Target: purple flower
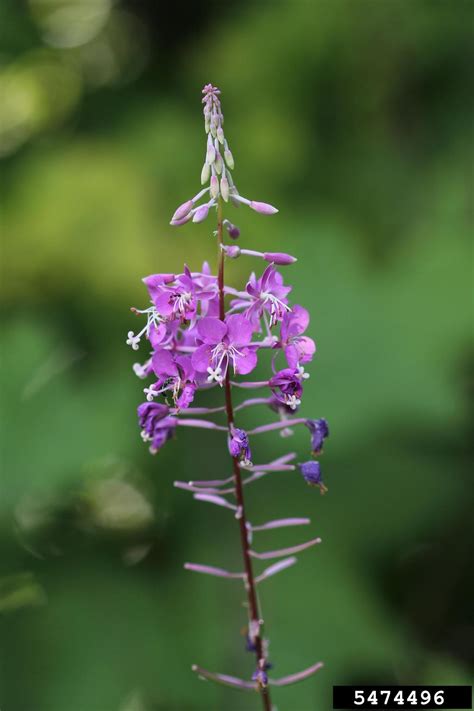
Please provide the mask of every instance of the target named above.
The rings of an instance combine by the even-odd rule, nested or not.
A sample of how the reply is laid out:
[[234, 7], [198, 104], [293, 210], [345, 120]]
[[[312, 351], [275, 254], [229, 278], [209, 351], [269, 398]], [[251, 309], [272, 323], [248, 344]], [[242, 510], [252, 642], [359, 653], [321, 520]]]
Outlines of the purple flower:
[[311, 442], [313, 454], [318, 455], [322, 450], [324, 441], [329, 435], [329, 428], [326, 419], [322, 418], [317, 420], [307, 419], [306, 424], [311, 433]]
[[176, 418], [169, 416], [169, 408], [165, 405], [153, 402], [145, 402], [140, 405], [137, 411], [143, 440], [151, 442], [149, 450], [154, 455], [173, 434], [177, 423]]
[[245, 466], [251, 466], [251, 452], [248, 437], [244, 430], [234, 427], [231, 434], [228, 439], [228, 446], [231, 456], [238, 459]]
[[247, 293], [250, 298], [240, 298], [232, 301], [232, 307], [238, 309], [245, 308], [244, 315], [257, 327], [261, 318], [265, 313], [269, 313], [270, 317], [269, 327], [271, 327], [278, 321], [282, 320], [286, 312], [290, 311], [287, 301], [287, 294], [291, 291], [292, 287], [284, 286], [281, 274], [270, 264], [265, 270], [258, 280], [255, 274], [252, 274], [246, 288]]
[[301, 404], [301, 398], [303, 390], [301, 373], [298, 369], [290, 368], [286, 368], [276, 373], [269, 381], [269, 386], [277, 399], [293, 411]]
[[309, 315], [306, 309], [299, 305], [295, 305], [290, 312], [284, 315], [281, 326], [281, 340], [280, 344], [284, 351], [289, 367], [296, 368], [301, 364], [311, 361], [316, 349], [314, 341], [310, 338], [302, 335], [307, 329], [309, 322]]
[[257, 355], [250, 343], [253, 331], [252, 324], [243, 316], [238, 314], [227, 317], [225, 322], [217, 318], [206, 317], [199, 320], [197, 324], [198, 337], [202, 343], [192, 355], [192, 365], [197, 372], [208, 373], [208, 382], [215, 381], [222, 385], [230, 364], [236, 374], [249, 374], [257, 365]]
[[195, 319], [199, 302], [203, 303], [205, 309], [208, 301], [216, 298], [216, 281], [208, 283], [204, 289], [197, 279], [193, 277], [188, 267], [184, 267], [184, 273], [176, 277], [174, 283], [149, 283], [145, 281], [156, 309], [161, 316], [167, 319], [178, 319], [186, 321]]
[[152, 357], [152, 363], [153, 369], [159, 380], [157, 384], [158, 388], [153, 387], [157, 394], [165, 394], [170, 393], [175, 403], [179, 408], [184, 409], [192, 402], [196, 388], [195, 375], [190, 356], [176, 354], [164, 349], [157, 349]]

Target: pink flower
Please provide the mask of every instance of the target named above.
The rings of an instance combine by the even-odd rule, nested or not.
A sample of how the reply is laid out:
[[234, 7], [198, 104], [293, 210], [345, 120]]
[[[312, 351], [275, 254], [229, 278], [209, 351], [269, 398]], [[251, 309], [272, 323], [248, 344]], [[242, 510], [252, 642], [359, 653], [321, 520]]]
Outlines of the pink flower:
[[159, 379], [157, 384], [153, 388], [157, 395], [170, 393], [175, 403], [179, 408], [184, 409], [192, 402], [197, 385], [195, 382], [195, 374], [190, 355], [177, 355], [169, 350], [157, 349], [152, 357], [152, 363], [153, 371]]
[[192, 355], [192, 365], [197, 372], [208, 373], [208, 382], [215, 381], [222, 384], [226, 376], [229, 364], [235, 373], [248, 374], [257, 366], [257, 353], [250, 343], [254, 329], [250, 323], [243, 315], [237, 314], [228, 317], [225, 322], [217, 318], [206, 317], [201, 319], [197, 324], [198, 339], [203, 342]]
[[280, 273], [276, 271], [271, 263], [265, 270], [259, 280], [253, 273], [246, 287], [247, 294], [251, 297], [247, 299], [243, 298], [232, 301], [232, 307], [237, 308], [245, 308], [244, 314], [253, 324], [255, 328], [258, 328], [260, 319], [266, 311], [270, 316], [269, 325], [271, 327], [278, 321], [282, 320], [286, 312], [290, 311], [287, 298], [287, 294], [291, 291], [292, 287], [283, 285], [283, 278]]
[[302, 335], [307, 329], [309, 322], [309, 312], [300, 305], [295, 305], [290, 312], [284, 315], [281, 326], [281, 341], [280, 346], [283, 347], [288, 364], [290, 368], [296, 368], [301, 364], [306, 363], [311, 361], [316, 350], [315, 342], [310, 338]]
[[189, 268], [185, 265], [184, 273], [170, 280], [160, 280], [158, 275], [144, 279], [158, 314], [168, 320], [178, 319], [182, 321], [193, 321], [196, 316], [199, 302], [203, 311], [207, 313], [208, 302], [217, 297], [217, 291], [216, 278], [203, 274], [204, 280], [192, 275]]

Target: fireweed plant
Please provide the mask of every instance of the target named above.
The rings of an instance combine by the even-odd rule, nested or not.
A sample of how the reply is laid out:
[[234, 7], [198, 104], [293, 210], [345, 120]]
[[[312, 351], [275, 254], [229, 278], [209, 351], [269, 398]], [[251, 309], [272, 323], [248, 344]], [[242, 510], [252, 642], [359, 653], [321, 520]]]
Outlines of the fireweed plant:
[[[310, 524], [310, 519], [291, 517], [253, 524], [247, 519], [244, 492], [251, 484], [267, 475], [299, 469], [304, 480], [324, 493], [320, 464], [315, 458], [295, 465], [296, 454], [290, 453], [265, 464], [253, 464], [250, 441], [259, 434], [279, 431], [283, 437], [291, 434], [290, 426], [303, 425], [309, 429], [313, 457], [318, 456], [329, 433], [326, 420], [295, 417], [301, 401], [304, 383], [309, 376], [304, 370], [316, 351], [314, 340], [304, 335], [309, 323], [309, 314], [301, 305], [289, 305], [288, 296], [291, 290], [275, 266], [283, 267], [297, 261], [292, 255], [241, 248], [234, 243], [240, 234], [239, 229], [224, 216], [224, 207], [244, 205], [263, 215], [274, 215], [278, 210], [269, 204], [248, 199], [239, 194], [232, 177], [234, 160], [225, 136], [219, 89], [209, 84], [203, 88], [204, 121], [207, 140], [205, 159], [201, 175], [202, 190], [175, 210], [170, 225], [179, 226], [191, 221], [201, 223], [212, 212], [217, 218], [215, 235], [218, 247], [217, 276], [205, 262], [200, 271], [192, 271], [186, 266], [181, 274], [154, 274], [143, 279], [152, 303], [145, 310], [131, 309], [146, 321], [140, 333], [129, 332], [127, 342], [136, 351], [142, 338], [148, 339], [152, 351], [145, 363], [133, 365], [136, 375], [143, 379], [151, 378], [153, 382], [143, 389], [147, 400], [138, 406], [138, 418], [142, 437], [153, 455], [182, 427], [202, 428], [226, 435], [231, 460], [232, 476], [216, 480], [176, 481], [175, 486], [192, 494], [196, 500], [224, 507], [233, 513], [239, 527], [244, 571], [234, 572], [203, 564], [185, 563], [186, 570], [241, 581], [247, 597], [248, 625], [246, 629], [246, 650], [255, 655], [254, 673], [247, 680], [208, 671], [194, 664], [192, 668], [200, 677], [240, 689], [259, 692], [265, 711], [271, 711], [270, 687], [289, 685], [309, 677], [322, 667], [319, 662], [300, 672], [281, 678], [269, 678], [268, 640], [264, 635], [262, 614], [257, 589], [262, 582], [296, 563], [295, 554], [320, 543], [320, 537], [279, 550], [263, 551], [254, 548], [253, 540], [260, 531]], [[243, 255], [253, 257], [268, 263], [259, 276], [252, 272], [244, 290], [239, 291], [225, 284], [225, 261]], [[236, 424], [235, 414], [245, 409], [264, 405], [279, 419], [246, 431]], [[259, 356], [265, 349], [272, 352], [272, 375], [265, 381], [250, 381], [247, 376], [256, 368]], [[224, 398], [224, 406], [211, 408], [192, 406], [198, 391], [220, 388]], [[234, 407], [233, 396], [237, 389], [268, 391], [264, 396], [248, 398]], [[257, 573], [254, 562], [278, 560]], [[225, 414], [226, 424], [218, 424], [211, 416]]]

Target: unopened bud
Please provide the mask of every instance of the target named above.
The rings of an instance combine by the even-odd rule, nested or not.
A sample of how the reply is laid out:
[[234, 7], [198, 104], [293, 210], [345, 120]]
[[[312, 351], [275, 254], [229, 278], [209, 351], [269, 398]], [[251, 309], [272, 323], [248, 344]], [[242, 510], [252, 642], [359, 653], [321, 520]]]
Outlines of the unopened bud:
[[271, 205], [263, 202], [250, 201], [249, 206], [252, 209], [261, 214], [267, 215], [271, 215], [277, 213], [278, 209]]
[[217, 129], [217, 138], [222, 145], [224, 142], [224, 133], [222, 128], [220, 124]]
[[210, 174], [210, 165], [206, 162], [205, 162], [202, 169], [201, 176], [201, 184], [204, 184], [208, 182]]
[[220, 184], [220, 188], [222, 196], [225, 202], [228, 202], [229, 196], [229, 185], [226, 176], [224, 175], [221, 179]]
[[234, 161], [233, 156], [231, 152], [227, 147], [224, 152], [224, 158], [227, 165], [230, 169], [234, 169]]
[[197, 208], [195, 212], [194, 211], [193, 222], [195, 223], [199, 223], [203, 221], [207, 218], [209, 210], [209, 204], [204, 204]]
[[279, 265], [288, 265], [293, 263], [298, 260], [294, 257], [285, 253], [279, 253], [265, 252], [263, 255], [264, 260]]
[[193, 207], [193, 200], [189, 200], [184, 203], [176, 209], [175, 213], [173, 214], [172, 221], [181, 219], [187, 215]]
[[175, 226], [180, 226], [188, 222], [191, 218], [193, 214], [191, 210], [188, 214], [181, 218], [177, 219], [174, 216], [170, 222], [170, 225]]
[[239, 257], [241, 252], [240, 248], [236, 245], [230, 245], [225, 248], [225, 254], [230, 258], [234, 259]]
[[211, 164], [214, 162], [216, 155], [215, 147], [214, 147], [211, 136], [209, 133], [208, 139], [206, 157], [206, 163]]
[[211, 177], [210, 186], [210, 193], [213, 198], [217, 198], [219, 194], [219, 184], [217, 176], [214, 173]]
[[223, 161], [221, 156], [219, 152], [217, 152], [216, 154], [215, 165], [214, 163], [215, 167], [217, 173], [220, 174], [222, 173], [223, 165]]

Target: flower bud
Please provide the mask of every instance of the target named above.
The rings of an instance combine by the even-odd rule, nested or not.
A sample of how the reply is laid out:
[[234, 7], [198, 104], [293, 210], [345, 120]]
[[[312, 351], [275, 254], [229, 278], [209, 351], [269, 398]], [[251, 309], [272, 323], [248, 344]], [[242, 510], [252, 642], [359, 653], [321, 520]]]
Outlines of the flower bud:
[[225, 248], [225, 254], [230, 258], [234, 259], [239, 257], [241, 252], [240, 248], [236, 245], [230, 245]]
[[267, 215], [271, 215], [277, 213], [278, 209], [267, 203], [254, 201], [250, 201], [249, 206], [252, 209], [261, 214]]
[[234, 169], [234, 161], [233, 156], [231, 152], [227, 147], [224, 152], [224, 158], [227, 165], [230, 169]]
[[221, 174], [223, 169], [223, 163], [222, 158], [219, 152], [217, 150], [216, 154], [215, 165], [215, 169], [218, 174]]
[[205, 203], [207, 204], [202, 205], [196, 209], [194, 213], [193, 220], [194, 223], [199, 223], [203, 221], [207, 218], [209, 210], [209, 204]]
[[206, 162], [205, 162], [202, 169], [201, 176], [201, 184], [204, 184], [208, 182], [210, 174], [210, 165]]
[[225, 202], [228, 202], [229, 198], [229, 186], [228, 181], [225, 175], [221, 178], [220, 184], [220, 188], [222, 196]]
[[278, 253], [266, 252], [262, 255], [265, 261], [279, 265], [288, 265], [293, 263], [298, 260], [294, 257], [285, 253]]
[[209, 134], [208, 139], [206, 157], [206, 162], [210, 165], [214, 162], [216, 155], [215, 147], [214, 146], [212, 141], [211, 134]]
[[211, 177], [210, 186], [210, 193], [213, 198], [217, 198], [219, 194], [219, 184], [217, 176], [214, 173]]
[[224, 133], [222, 128], [220, 124], [217, 129], [217, 138], [222, 145], [224, 142]]
[[184, 224], [188, 222], [191, 218], [193, 214], [191, 210], [188, 214], [181, 218], [177, 219], [173, 217], [171, 221], [170, 220], [170, 225], [175, 226], [179, 226]]
[[172, 222], [175, 220], [179, 220], [186, 216], [191, 210], [193, 207], [193, 200], [189, 200], [184, 203], [176, 209], [175, 213], [174, 213], [172, 218]]

